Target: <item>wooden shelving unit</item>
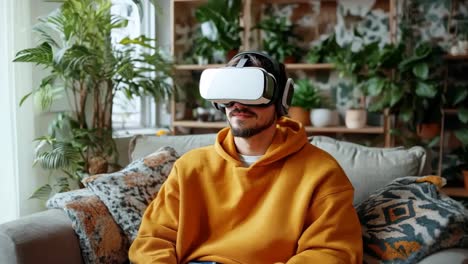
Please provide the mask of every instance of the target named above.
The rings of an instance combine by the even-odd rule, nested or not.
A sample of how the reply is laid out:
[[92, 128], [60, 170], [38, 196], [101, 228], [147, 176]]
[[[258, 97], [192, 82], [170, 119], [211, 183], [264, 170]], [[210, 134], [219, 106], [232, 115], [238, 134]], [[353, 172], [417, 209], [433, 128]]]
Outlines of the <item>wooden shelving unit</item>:
[[[311, 0], [244, 0], [242, 9], [243, 17], [241, 18], [243, 29], [244, 27], [242, 50], [249, 50], [253, 48], [250, 39], [260, 37], [256, 35], [250, 30], [258, 18], [255, 14], [261, 4], [275, 3], [278, 4], [308, 4]], [[392, 145], [392, 140], [389, 132], [391, 125], [388, 112], [385, 112], [383, 126], [375, 127], [370, 126], [359, 129], [349, 129], [344, 126], [330, 127], [306, 127], [306, 132], [311, 133], [361, 134], [379, 134], [384, 135], [385, 140], [384, 145], [388, 147]], [[176, 42], [177, 37], [175, 32], [176, 22], [182, 22], [186, 26], [191, 23], [196, 23], [196, 21], [188, 21], [187, 15], [191, 13], [187, 9], [193, 9], [206, 1], [201, 0], [171, 0], [171, 46], [172, 54], [180, 54], [179, 46]], [[191, 120], [176, 120], [172, 114], [172, 130], [176, 132], [176, 127], [189, 128], [202, 128], [219, 129], [226, 126], [226, 122], [206, 122]], [[330, 71], [335, 69], [334, 65], [329, 63], [312, 64], [306, 63], [285, 64], [287, 72], [302, 71], [306, 72], [319, 71]], [[393, 42], [395, 23], [395, 5], [394, 0], [378, 0], [378, 7], [388, 10], [390, 14], [389, 34]], [[225, 66], [222, 64], [209, 64], [205, 65], [187, 64], [175, 64], [175, 73], [186, 74], [191, 71], [201, 71], [205, 69]], [[337, 6], [337, 0], [319, 0], [324, 3], [327, 13], [332, 12]], [[172, 113], [176, 113], [174, 100], [171, 105]]]
[[[445, 148], [444, 144], [445, 140], [445, 135], [446, 117], [449, 115], [457, 115], [458, 111], [457, 109], [441, 109], [440, 132], [440, 137], [439, 152], [437, 174], [442, 176], [443, 158]], [[459, 62], [468, 61], [468, 54], [462, 55], [452, 55], [448, 54], [443, 57], [447, 61], [446, 64], [445, 69], [444, 92], [447, 92], [449, 85], [449, 65], [447, 65], [451, 62]]]
[[[305, 128], [306, 132], [313, 133], [340, 133], [344, 134], [348, 133], [357, 134], [384, 134], [384, 128], [375, 126], [368, 126], [363, 128], [357, 129], [350, 129], [343, 126], [329, 127], [317, 127], [307, 126]], [[185, 120], [174, 120], [174, 126], [188, 127], [193, 128], [209, 128], [220, 129], [226, 127], [227, 123], [222, 121], [220, 122], [208, 122]]]

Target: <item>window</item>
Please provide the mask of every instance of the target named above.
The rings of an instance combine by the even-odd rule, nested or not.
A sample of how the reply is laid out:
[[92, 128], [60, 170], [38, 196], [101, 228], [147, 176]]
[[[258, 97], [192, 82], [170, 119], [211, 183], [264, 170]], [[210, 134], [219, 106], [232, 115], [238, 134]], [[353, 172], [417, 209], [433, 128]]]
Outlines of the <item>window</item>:
[[[156, 105], [151, 97], [134, 98], [130, 100], [122, 93], [117, 92], [114, 98], [114, 101], [112, 117], [114, 130], [126, 133], [126, 131], [144, 128], [156, 127]], [[113, 43], [117, 43], [125, 37], [135, 38], [143, 34], [151, 38], [156, 38], [155, 22], [156, 15], [153, 5], [147, 0], [143, 0], [143, 14], [140, 14], [137, 5], [131, 0], [112, 0], [113, 6], [111, 10], [112, 14], [128, 19], [128, 24], [126, 28], [119, 29], [112, 32], [112, 36]]]

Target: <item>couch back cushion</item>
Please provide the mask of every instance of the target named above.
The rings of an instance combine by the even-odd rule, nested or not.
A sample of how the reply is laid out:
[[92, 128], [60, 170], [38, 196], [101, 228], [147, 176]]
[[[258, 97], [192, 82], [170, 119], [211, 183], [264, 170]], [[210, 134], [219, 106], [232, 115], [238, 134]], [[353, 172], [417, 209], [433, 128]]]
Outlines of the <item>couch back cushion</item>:
[[169, 146], [175, 149], [178, 154], [181, 155], [192, 149], [209, 145], [214, 144], [216, 137], [216, 133], [211, 133], [209, 134], [186, 135], [164, 136], [156, 136], [138, 135], [132, 138], [130, 142], [129, 149], [129, 158], [130, 162], [135, 160], [141, 158], [145, 157], [161, 147]]
[[426, 160], [426, 153], [425, 149], [419, 146], [408, 148], [401, 147], [389, 148], [368, 147], [354, 143], [341, 141], [324, 136], [313, 136], [309, 138], [310, 143], [324, 150], [333, 156], [343, 168], [355, 189], [354, 201], [354, 205], [358, 204], [368, 197], [370, 193], [386, 185], [396, 178], [406, 176], [418, 176], [430, 174], [430, 169]]
[[[402, 147], [388, 148], [382, 148], [368, 147], [354, 143], [336, 140], [332, 138], [324, 136], [313, 136], [309, 138], [310, 143], [324, 150], [333, 156], [343, 168], [355, 189], [354, 205], [358, 204], [368, 197], [370, 193], [384, 186], [397, 177], [426, 175], [430, 173], [424, 148], [417, 146], [407, 149]], [[131, 161], [144, 157], [158, 149], [165, 146], [171, 146], [181, 155], [194, 148], [205, 146], [213, 144], [216, 138], [216, 134], [213, 133], [209, 134], [188, 135], [166, 136], [136, 136], [131, 140], [129, 148], [129, 156]]]

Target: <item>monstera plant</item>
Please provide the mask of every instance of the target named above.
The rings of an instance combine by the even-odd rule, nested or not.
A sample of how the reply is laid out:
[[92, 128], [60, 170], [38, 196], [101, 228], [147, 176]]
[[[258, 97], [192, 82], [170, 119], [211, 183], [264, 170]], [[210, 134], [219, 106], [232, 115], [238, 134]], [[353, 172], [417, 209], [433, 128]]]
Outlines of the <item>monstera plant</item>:
[[41, 19], [34, 27], [34, 31], [39, 35], [40, 41], [37, 46], [19, 51], [16, 55], [15, 62], [29, 62], [43, 67], [49, 73], [42, 80], [39, 86], [21, 100], [20, 105], [31, 95], [46, 111], [60, 96], [68, 98], [69, 110], [60, 113], [50, 125], [48, 134], [38, 138], [38, 148], [35, 162], [48, 169], [56, 182], [41, 187], [33, 194], [33, 198], [47, 198], [51, 193], [69, 190], [72, 182], [80, 184], [80, 180], [87, 175], [106, 172], [111, 169], [118, 157], [114, 140], [112, 136], [112, 117], [113, 99], [117, 91], [123, 91], [127, 97], [150, 95], [157, 99], [167, 98], [172, 92], [171, 78], [172, 66], [170, 58], [162, 52], [156, 44], [156, 40], [142, 36], [135, 39], [124, 38], [119, 44], [111, 42], [111, 31], [125, 27], [128, 20], [111, 14], [112, 0], [65, 0], [61, 6], [51, 14]]

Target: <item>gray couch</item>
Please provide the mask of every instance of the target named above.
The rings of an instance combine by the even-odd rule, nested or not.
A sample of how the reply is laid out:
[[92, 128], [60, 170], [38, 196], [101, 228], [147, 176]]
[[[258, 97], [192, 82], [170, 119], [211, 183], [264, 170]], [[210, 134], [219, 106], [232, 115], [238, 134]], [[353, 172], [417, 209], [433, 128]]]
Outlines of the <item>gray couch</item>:
[[[78, 239], [71, 226], [71, 222], [62, 210], [54, 209], [38, 213], [10, 222], [0, 225], [0, 264], [19, 263], [32, 263], [66, 264], [83, 263], [81, 256]], [[419, 146], [408, 149], [398, 148], [370, 148], [351, 143], [337, 141], [328, 137], [317, 136], [309, 138], [311, 143], [325, 150], [334, 156], [346, 172], [356, 190], [354, 204], [358, 204], [372, 192], [388, 183], [397, 177], [413, 175], [426, 175], [429, 171], [425, 150]], [[193, 148], [211, 144], [215, 137], [213, 133], [203, 135], [175, 136], [156, 137], [152, 136], [137, 136], [132, 139], [129, 148], [129, 160], [145, 156], [160, 147], [168, 145], [173, 147], [181, 154]], [[432, 255], [419, 262], [424, 264], [435, 263], [468, 263], [468, 249], [447, 249]]]

